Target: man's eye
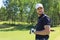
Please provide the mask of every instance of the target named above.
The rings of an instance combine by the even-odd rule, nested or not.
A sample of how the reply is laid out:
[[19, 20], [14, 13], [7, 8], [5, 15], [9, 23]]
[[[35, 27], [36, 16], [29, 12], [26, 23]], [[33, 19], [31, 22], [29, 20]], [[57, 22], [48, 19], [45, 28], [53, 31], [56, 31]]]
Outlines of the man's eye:
[[41, 10], [43, 8], [38, 8], [38, 10]]

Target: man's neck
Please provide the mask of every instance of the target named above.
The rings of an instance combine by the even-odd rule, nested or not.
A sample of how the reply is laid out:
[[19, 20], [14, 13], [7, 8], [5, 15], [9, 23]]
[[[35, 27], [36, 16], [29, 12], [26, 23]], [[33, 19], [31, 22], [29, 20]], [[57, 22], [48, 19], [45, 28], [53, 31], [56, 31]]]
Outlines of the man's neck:
[[38, 17], [42, 16], [44, 13], [39, 15], [38, 16]]

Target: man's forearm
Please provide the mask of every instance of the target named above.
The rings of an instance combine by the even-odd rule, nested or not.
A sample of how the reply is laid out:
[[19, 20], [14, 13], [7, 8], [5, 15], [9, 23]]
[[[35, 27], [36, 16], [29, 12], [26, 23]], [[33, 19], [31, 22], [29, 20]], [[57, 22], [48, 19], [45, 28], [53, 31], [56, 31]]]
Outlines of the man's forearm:
[[36, 31], [35, 34], [42, 35], [49, 35], [50, 32], [45, 30], [41, 30], [43, 31]]

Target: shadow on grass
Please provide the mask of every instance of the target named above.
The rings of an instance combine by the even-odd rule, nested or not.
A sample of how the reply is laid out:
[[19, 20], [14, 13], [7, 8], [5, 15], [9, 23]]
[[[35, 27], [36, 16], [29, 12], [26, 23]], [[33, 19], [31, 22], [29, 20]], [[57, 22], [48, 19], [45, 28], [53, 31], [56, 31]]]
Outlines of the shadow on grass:
[[30, 30], [33, 26], [34, 25], [29, 25], [17, 24], [9, 24], [5, 23], [1, 25], [0, 26], [0, 31], [10, 31], [21, 30], [21, 31]]
[[5, 24], [0, 24], [0, 31], [14, 31], [18, 30], [23, 31], [30, 30], [32, 28], [36, 28], [31, 24], [27, 24], [29, 25], [25, 24], [24, 25], [22, 24], [11, 24], [3, 23]]

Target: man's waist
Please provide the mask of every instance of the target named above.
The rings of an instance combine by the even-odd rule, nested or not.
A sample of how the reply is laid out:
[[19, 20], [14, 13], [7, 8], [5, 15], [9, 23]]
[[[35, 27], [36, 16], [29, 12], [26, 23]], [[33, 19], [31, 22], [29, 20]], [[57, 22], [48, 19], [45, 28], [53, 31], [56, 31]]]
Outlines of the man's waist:
[[49, 35], [36, 35], [36, 38], [49, 38]]

